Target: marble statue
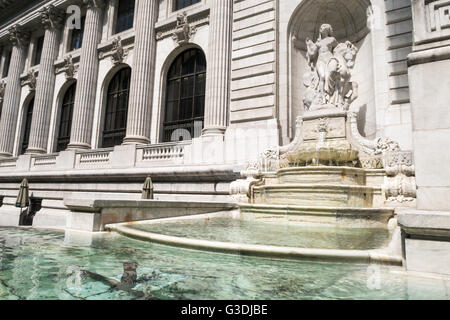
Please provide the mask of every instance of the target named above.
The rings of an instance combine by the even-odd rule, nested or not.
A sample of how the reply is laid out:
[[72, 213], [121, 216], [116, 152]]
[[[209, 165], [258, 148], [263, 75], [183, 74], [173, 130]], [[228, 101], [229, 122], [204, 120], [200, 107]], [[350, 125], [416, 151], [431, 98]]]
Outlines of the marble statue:
[[357, 98], [357, 84], [351, 81], [351, 71], [354, 65], [358, 50], [349, 40], [344, 43], [340, 43], [334, 38], [332, 26], [328, 24], [323, 24], [320, 28], [320, 35], [317, 41], [313, 42], [310, 38], [306, 38], [307, 58], [309, 71], [304, 75], [304, 85], [308, 88], [303, 101], [306, 110], [315, 110], [337, 108], [343, 111], [348, 111], [350, 104]]

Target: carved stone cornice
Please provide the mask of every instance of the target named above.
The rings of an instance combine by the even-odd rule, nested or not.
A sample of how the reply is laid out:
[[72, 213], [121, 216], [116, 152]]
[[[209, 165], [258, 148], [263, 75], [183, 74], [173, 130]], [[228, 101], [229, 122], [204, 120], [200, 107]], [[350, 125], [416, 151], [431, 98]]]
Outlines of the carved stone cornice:
[[128, 54], [129, 50], [124, 48], [124, 44], [121, 38], [122, 37], [117, 37], [112, 40], [112, 44], [113, 45], [106, 47], [110, 49], [107, 51], [101, 51], [99, 54], [99, 59], [103, 59], [107, 57], [111, 57], [111, 59], [114, 65], [116, 65], [122, 63]]
[[106, 5], [105, 0], [83, 0], [83, 2], [88, 8], [99, 9], [103, 9], [105, 6]]
[[[188, 33], [188, 37], [190, 38], [200, 26], [208, 25], [210, 20], [209, 13], [209, 9], [193, 13], [188, 13], [185, 15], [177, 16], [177, 20], [164, 23], [165, 22], [157, 24], [156, 29], [156, 40], [161, 40], [166, 38], [171, 37], [176, 41], [185, 37], [185, 31], [189, 32]], [[185, 27], [183, 31], [183, 25], [189, 25], [189, 30]], [[175, 36], [177, 32], [179, 35]]]
[[177, 18], [177, 23], [176, 28], [172, 35], [172, 39], [179, 45], [182, 46], [188, 43], [190, 39], [194, 36], [197, 30], [195, 26], [191, 26], [188, 21], [186, 12], [182, 12], [184, 13], [178, 15]]
[[21, 80], [21, 85], [23, 86], [28, 85], [31, 92], [36, 90], [37, 78], [37, 73], [35, 70], [31, 69], [30, 69], [27, 74], [26, 77]]
[[55, 73], [58, 74], [64, 72], [67, 80], [74, 79], [76, 73], [78, 69], [78, 65], [75, 65], [72, 55], [68, 55], [68, 56], [64, 58], [64, 63], [61, 67], [57, 68]]
[[16, 24], [17, 25], [14, 25], [8, 29], [9, 37], [10, 40], [14, 47], [15, 46], [25, 46], [29, 43], [30, 39], [30, 32], [24, 29], [20, 26]]
[[41, 21], [44, 27], [45, 28], [60, 29], [64, 24], [65, 12], [62, 10], [52, 5], [48, 5], [50, 6], [44, 8], [39, 11], [40, 15]]

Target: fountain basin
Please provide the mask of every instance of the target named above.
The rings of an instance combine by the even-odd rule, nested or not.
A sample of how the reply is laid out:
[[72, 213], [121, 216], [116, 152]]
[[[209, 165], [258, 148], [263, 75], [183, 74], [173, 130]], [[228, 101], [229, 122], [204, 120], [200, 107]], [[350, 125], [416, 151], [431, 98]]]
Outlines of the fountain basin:
[[0, 228], [0, 255], [3, 269], [0, 275], [0, 299], [44, 300], [129, 300], [138, 298], [134, 294], [124, 291], [113, 290], [98, 280], [82, 277], [80, 282], [75, 282], [78, 270], [87, 270], [120, 282], [123, 271], [123, 263], [131, 261], [138, 263], [137, 275], [140, 280], [134, 290], [160, 300], [231, 300], [235, 299], [250, 300], [293, 300], [354, 299], [360, 300], [385, 299], [449, 299], [450, 279], [434, 277], [424, 278], [417, 274], [407, 273], [399, 266], [376, 266], [381, 282], [381, 290], [368, 289], [367, 283], [374, 267], [363, 264], [310, 262], [306, 261], [259, 258], [241, 255], [223, 254], [189, 250], [135, 240], [112, 233], [91, 234], [83, 232], [65, 232], [32, 229]]
[[[397, 265], [402, 265], [401, 257], [392, 254], [385, 249], [334, 249], [329, 247], [342, 245], [346, 247], [358, 247], [362, 248], [379, 245], [387, 246], [389, 239], [387, 230], [377, 229], [352, 229], [329, 226], [312, 229], [309, 225], [299, 224], [262, 223], [252, 220], [234, 219], [210, 215], [193, 219], [189, 218], [167, 219], [155, 221], [118, 224], [105, 226], [107, 230], [114, 231], [126, 236], [140, 240], [183, 248], [222, 253], [275, 258], [314, 261], [363, 263], [379, 263]], [[287, 242], [276, 236], [272, 237], [273, 241], [291, 245], [260, 244], [264, 242], [274, 243], [262, 235], [267, 235], [270, 229], [275, 234], [284, 232], [286, 237], [292, 238]], [[315, 245], [321, 248], [301, 247], [307, 245]], [[299, 246], [295, 248], [296, 240]]]
[[339, 166], [343, 165], [350, 166], [354, 166], [358, 159], [359, 155], [359, 151], [353, 149], [349, 142], [345, 140], [328, 140], [325, 142], [317, 142], [315, 141], [305, 142], [295, 151], [288, 153], [287, 157], [290, 164], [294, 166], [316, 165], [333, 166]]

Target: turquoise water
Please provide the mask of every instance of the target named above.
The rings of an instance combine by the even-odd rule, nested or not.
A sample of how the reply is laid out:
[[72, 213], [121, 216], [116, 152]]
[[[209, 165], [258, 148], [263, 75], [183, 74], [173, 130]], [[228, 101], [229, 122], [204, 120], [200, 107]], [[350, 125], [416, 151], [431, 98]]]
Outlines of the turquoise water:
[[[276, 260], [210, 253], [167, 247], [134, 240], [113, 234], [96, 235], [91, 240], [88, 235], [66, 234], [59, 232], [28, 229], [10, 229], [0, 228], [0, 299], [114, 299], [118, 300], [141, 299], [450, 299], [450, 281], [408, 276], [401, 273], [402, 268], [332, 263], [318, 263]], [[121, 280], [124, 262], [137, 262], [137, 284], [131, 289], [114, 288], [97, 278], [101, 276], [117, 282]], [[94, 278], [82, 269], [99, 276]]]
[[375, 228], [353, 228], [333, 226], [305, 226], [304, 224], [269, 222], [242, 219], [222, 218], [217, 217], [210, 219], [193, 219], [147, 224], [132, 225], [128, 227], [144, 231], [173, 236], [215, 241], [263, 245], [287, 246], [292, 247], [330, 249], [355, 250], [365, 250], [381, 248], [389, 245], [390, 233], [387, 229]]

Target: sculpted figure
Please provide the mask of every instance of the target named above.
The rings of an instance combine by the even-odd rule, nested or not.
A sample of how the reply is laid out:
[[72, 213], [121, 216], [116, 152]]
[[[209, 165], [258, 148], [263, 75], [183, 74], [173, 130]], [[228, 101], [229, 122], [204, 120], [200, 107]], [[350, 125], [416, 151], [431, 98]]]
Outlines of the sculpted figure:
[[351, 82], [351, 73], [358, 49], [350, 42], [340, 43], [334, 38], [332, 27], [328, 24], [323, 24], [320, 29], [320, 34], [318, 39], [315, 43], [309, 38], [306, 39], [307, 56], [309, 72], [305, 74], [304, 83], [308, 89], [304, 99], [304, 105], [307, 110], [315, 110], [336, 107], [342, 110], [348, 110], [350, 104], [357, 96], [357, 84]]

